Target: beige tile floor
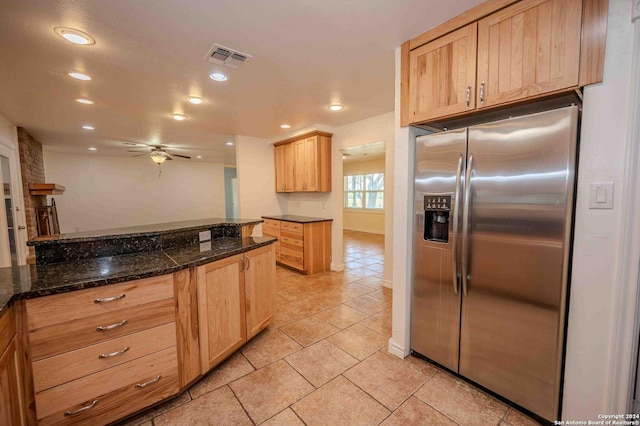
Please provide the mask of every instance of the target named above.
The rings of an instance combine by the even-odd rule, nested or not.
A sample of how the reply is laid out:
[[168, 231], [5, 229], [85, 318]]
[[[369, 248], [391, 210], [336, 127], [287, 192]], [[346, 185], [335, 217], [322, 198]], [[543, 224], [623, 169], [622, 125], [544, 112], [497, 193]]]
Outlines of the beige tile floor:
[[121, 424], [132, 425], [333, 425], [533, 425], [538, 424], [516, 410], [425, 361], [412, 357], [403, 360], [387, 353], [386, 349], [391, 333], [391, 291], [383, 286], [383, 236], [350, 231], [344, 231], [345, 272], [329, 272], [305, 276], [283, 268], [277, 267], [277, 313], [271, 325], [222, 364], [181, 395], [174, 399], [140, 414]]

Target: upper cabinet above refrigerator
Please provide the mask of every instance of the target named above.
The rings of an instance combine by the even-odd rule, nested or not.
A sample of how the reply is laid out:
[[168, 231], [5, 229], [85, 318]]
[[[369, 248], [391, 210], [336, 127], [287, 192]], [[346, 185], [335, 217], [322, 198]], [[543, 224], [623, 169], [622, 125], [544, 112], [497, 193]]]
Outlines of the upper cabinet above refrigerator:
[[527, 0], [515, 1], [503, 0], [486, 2], [404, 43], [401, 52], [401, 125], [418, 124], [431, 124], [523, 102], [572, 92], [586, 85], [602, 81], [606, 30], [607, 1], [595, 0]]

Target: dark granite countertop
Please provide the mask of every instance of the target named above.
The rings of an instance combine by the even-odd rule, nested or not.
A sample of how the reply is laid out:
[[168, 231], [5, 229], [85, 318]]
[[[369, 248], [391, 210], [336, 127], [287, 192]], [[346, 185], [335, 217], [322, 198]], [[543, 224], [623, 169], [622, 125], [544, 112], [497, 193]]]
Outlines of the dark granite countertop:
[[269, 219], [286, 221], [300, 223], [307, 223], [318, 222], [333, 221], [333, 219], [327, 218], [308, 217], [304, 216], [292, 215], [263, 215], [262, 218], [265, 219]]
[[154, 236], [171, 233], [178, 231], [185, 231], [216, 226], [234, 226], [255, 225], [261, 223], [263, 220], [247, 219], [243, 219], [208, 218], [194, 220], [146, 225], [118, 228], [61, 234], [53, 238], [49, 237], [38, 239], [29, 240], [28, 245], [35, 246], [42, 245], [63, 244], [75, 242], [79, 242], [102, 241], [110, 239], [119, 239], [126, 237]]
[[161, 250], [82, 260], [44, 265], [30, 265], [4, 268], [0, 268], [0, 316], [14, 300], [32, 298], [78, 290], [93, 287], [172, 273], [182, 269], [211, 262], [273, 243], [276, 239], [268, 237], [252, 237], [246, 238], [231, 237], [213, 239], [210, 246], [197, 244]]

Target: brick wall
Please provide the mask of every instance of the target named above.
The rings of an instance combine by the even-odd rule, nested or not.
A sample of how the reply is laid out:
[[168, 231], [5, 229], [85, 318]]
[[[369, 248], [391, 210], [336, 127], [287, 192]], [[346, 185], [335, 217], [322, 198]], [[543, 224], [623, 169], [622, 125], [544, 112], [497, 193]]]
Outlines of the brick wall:
[[[25, 213], [28, 238], [31, 239], [37, 236], [37, 228], [34, 208], [38, 206], [42, 206], [46, 205], [46, 196], [30, 196], [28, 186], [31, 183], [45, 183], [42, 144], [29, 134], [24, 128], [18, 127], [18, 140], [24, 198]], [[34, 247], [29, 247], [30, 256], [34, 254]]]

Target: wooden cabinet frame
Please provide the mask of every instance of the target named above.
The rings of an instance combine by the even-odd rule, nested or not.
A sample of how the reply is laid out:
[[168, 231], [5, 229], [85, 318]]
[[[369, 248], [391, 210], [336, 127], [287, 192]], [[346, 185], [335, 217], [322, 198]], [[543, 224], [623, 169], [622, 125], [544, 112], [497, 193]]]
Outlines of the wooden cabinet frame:
[[[400, 55], [400, 97], [400, 126], [422, 123], [414, 119], [411, 108], [410, 103], [412, 89], [410, 75], [411, 66], [410, 61], [411, 51], [448, 34], [471, 23], [478, 21], [509, 6], [516, 4], [518, 0], [489, 0], [430, 30], [407, 41], [401, 46]], [[558, 91], [557, 93], [568, 92], [590, 84], [602, 82], [603, 76], [608, 0], [582, 0], [581, 37], [579, 48], [579, 76], [576, 84]], [[543, 94], [529, 93], [518, 99], [486, 106], [481, 109], [489, 109], [550, 95], [555, 92], [548, 92]], [[468, 114], [474, 112], [464, 112], [457, 114], [452, 114], [450, 118]], [[475, 94], [479, 98], [479, 86]], [[482, 80], [478, 79], [477, 83], [478, 87]]]
[[274, 148], [276, 192], [280, 193], [287, 192], [331, 192], [331, 133], [314, 131], [275, 143]]

